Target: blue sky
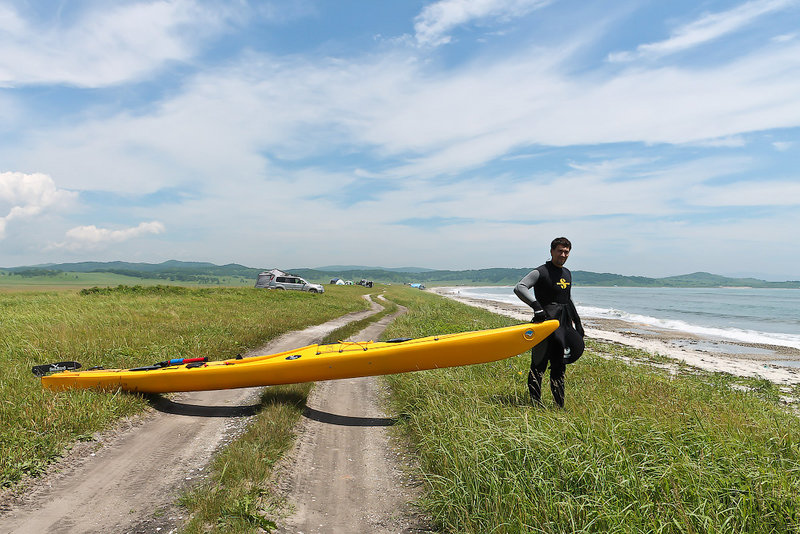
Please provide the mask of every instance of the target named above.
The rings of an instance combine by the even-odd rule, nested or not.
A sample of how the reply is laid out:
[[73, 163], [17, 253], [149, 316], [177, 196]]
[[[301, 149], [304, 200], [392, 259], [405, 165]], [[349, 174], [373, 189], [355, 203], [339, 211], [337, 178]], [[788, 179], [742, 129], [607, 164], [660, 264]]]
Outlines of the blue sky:
[[456, 269], [535, 266], [547, 258], [550, 239], [564, 234], [573, 241], [572, 269], [663, 277], [697, 271], [800, 280], [800, 2], [796, 0], [702, 1], [441, 0], [437, 1], [110, 1], [91, 0], [66, 2], [0, 2], [0, 266], [94, 260], [159, 262], [169, 259], [290, 268], [348, 264]]

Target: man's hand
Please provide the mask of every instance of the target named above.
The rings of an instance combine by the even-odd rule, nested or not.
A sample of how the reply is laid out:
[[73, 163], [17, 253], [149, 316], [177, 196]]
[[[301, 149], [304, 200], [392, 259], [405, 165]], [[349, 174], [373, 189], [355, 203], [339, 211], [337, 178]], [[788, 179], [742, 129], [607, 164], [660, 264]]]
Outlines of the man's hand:
[[539, 309], [534, 311], [534, 315], [532, 319], [531, 318], [531, 323], [540, 323], [546, 321], [548, 317], [546, 313], [543, 309]]

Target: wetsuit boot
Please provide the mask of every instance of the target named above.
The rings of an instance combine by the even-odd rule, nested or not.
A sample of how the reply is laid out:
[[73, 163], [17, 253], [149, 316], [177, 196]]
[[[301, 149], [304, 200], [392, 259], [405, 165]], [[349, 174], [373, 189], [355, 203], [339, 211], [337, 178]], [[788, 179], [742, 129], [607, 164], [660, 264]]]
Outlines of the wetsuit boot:
[[528, 388], [531, 399], [534, 405], [541, 405], [541, 390], [543, 373], [533, 368], [531, 368], [528, 375]]
[[561, 378], [555, 379], [552, 378], [552, 369], [551, 374], [550, 386], [552, 395], [557, 406], [564, 409], [565, 403], [565, 382], [563, 376]]
[[535, 369], [531, 369], [528, 373], [528, 392], [531, 396], [531, 400], [535, 404], [542, 404], [542, 373], [541, 373]]
[[560, 408], [564, 408], [565, 400], [565, 377], [566, 365], [562, 356], [557, 354], [556, 353], [551, 361], [550, 366], [550, 388], [555, 402]]

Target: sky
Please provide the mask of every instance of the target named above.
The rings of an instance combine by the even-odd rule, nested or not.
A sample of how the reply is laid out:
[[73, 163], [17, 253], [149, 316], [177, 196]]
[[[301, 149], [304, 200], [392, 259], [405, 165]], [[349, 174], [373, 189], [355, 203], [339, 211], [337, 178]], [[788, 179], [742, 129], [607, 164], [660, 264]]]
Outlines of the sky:
[[0, 1], [0, 267], [83, 261], [163, 262], [170, 259], [284, 269], [338, 265], [462, 269], [535, 267], [547, 259], [551, 239], [564, 235], [574, 244], [568, 266], [576, 270], [659, 277], [702, 271], [775, 280], [800, 280], [800, 0], [613, 0], [442, 0], [434, 1], [316, 0]]

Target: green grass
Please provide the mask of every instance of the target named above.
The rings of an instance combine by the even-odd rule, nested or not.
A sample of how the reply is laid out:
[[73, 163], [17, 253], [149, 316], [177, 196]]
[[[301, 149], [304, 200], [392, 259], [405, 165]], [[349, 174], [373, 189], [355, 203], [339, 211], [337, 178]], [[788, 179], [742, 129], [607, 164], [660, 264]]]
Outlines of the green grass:
[[90, 391], [51, 392], [44, 390], [29, 370], [33, 365], [66, 360], [80, 361], [84, 366], [131, 367], [177, 357], [208, 357], [213, 360], [224, 359], [259, 345], [283, 333], [326, 321], [350, 312], [366, 308], [365, 289], [357, 286], [343, 288], [332, 287], [322, 295], [288, 291], [282, 292], [246, 288], [196, 289], [168, 286], [136, 286], [97, 291], [29, 291], [0, 292], [0, 451], [0, 487], [12, 486], [25, 474], [37, 475], [75, 440], [90, 439], [93, 433], [109, 426], [121, 417], [139, 412], [148, 405], [140, 395], [98, 393]]
[[259, 412], [244, 434], [235, 440], [216, 456], [209, 469], [209, 479], [181, 496], [181, 503], [192, 515], [181, 531], [187, 534], [215, 532], [228, 533], [244, 533], [268, 531], [275, 527], [275, 522], [268, 518], [279, 515], [282, 504], [280, 498], [268, 487], [275, 463], [294, 440], [293, 429], [302, 412], [313, 384], [307, 383], [265, 388], [262, 394]]
[[93, 272], [63, 272], [58, 274], [31, 276], [23, 276], [15, 274], [5, 273], [0, 274], [0, 290], [7, 291], [27, 290], [28, 291], [84, 288], [96, 286], [111, 287], [121, 285], [132, 285], [149, 286], [166, 284], [190, 287], [206, 287], [213, 286], [230, 287], [253, 286], [256, 281], [238, 276], [207, 276], [208, 279], [216, 279], [217, 283], [213, 284], [152, 278], [142, 278], [113, 273]]
[[[424, 504], [440, 528], [448, 532], [484, 533], [561, 532], [798, 532], [800, 526], [800, 423], [777, 403], [778, 388], [767, 382], [688, 370], [675, 377], [662, 370], [600, 358], [597, 353], [650, 360], [650, 356], [616, 345], [590, 343], [587, 354], [567, 371], [567, 410], [555, 410], [545, 392], [548, 408], [535, 408], [529, 404], [525, 381], [529, 360], [525, 356], [485, 365], [389, 376], [401, 429], [414, 441], [427, 491]], [[428, 336], [449, 327], [455, 331], [494, 326], [499, 320], [454, 302], [419, 294], [401, 302], [412, 310], [389, 327], [388, 336]], [[747, 392], [730, 388], [733, 383], [747, 386]]]

